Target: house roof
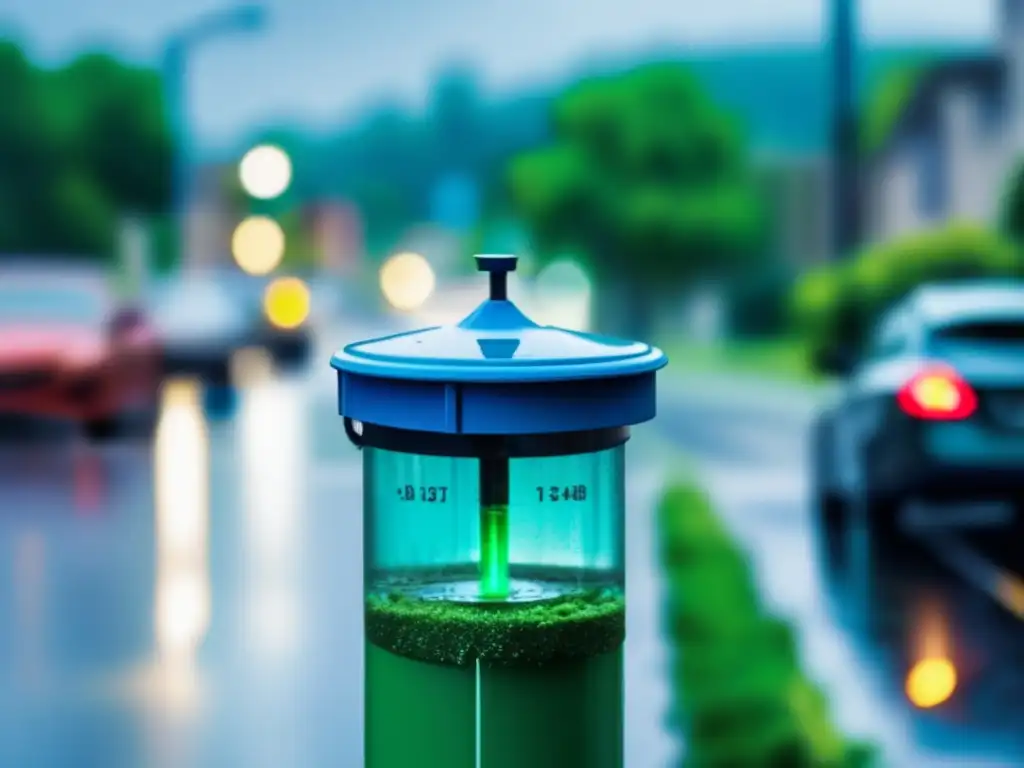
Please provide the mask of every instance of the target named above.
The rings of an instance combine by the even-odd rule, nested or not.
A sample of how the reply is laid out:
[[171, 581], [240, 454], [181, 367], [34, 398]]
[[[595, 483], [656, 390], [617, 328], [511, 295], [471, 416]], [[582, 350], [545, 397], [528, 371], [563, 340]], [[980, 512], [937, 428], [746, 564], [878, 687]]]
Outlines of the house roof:
[[877, 154], [885, 154], [903, 139], [929, 130], [938, 124], [938, 112], [941, 95], [954, 87], [966, 86], [982, 97], [983, 103], [994, 109], [994, 113], [1001, 115], [1004, 94], [1005, 62], [997, 55], [980, 55], [953, 59], [931, 66], [922, 73], [911, 95], [904, 104], [883, 142], [877, 148]]

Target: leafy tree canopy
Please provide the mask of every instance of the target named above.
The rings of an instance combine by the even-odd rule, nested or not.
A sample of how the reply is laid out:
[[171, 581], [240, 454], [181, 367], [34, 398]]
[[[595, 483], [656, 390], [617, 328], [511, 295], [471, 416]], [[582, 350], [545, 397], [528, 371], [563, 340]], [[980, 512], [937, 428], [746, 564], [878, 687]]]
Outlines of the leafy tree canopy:
[[0, 82], [4, 82], [4, 98], [0, 100], [0, 165], [6, 172], [0, 179], [0, 252], [58, 252], [88, 256], [108, 254], [113, 247], [118, 218], [122, 214], [159, 214], [166, 210], [170, 197], [172, 143], [166, 121], [160, 79], [153, 71], [127, 66], [104, 54], [85, 54], [59, 69], [45, 70], [33, 66], [14, 42], [0, 43]]
[[761, 206], [749, 176], [741, 133], [730, 116], [715, 106], [693, 75], [680, 65], [662, 64], [643, 67], [624, 74], [585, 81], [565, 93], [555, 104], [553, 118], [554, 143], [516, 158], [508, 175], [515, 207], [531, 226], [542, 250], [579, 247], [589, 256], [593, 270], [603, 278], [619, 278], [652, 290], [708, 274], [721, 273], [745, 262], [759, 248], [763, 221]]

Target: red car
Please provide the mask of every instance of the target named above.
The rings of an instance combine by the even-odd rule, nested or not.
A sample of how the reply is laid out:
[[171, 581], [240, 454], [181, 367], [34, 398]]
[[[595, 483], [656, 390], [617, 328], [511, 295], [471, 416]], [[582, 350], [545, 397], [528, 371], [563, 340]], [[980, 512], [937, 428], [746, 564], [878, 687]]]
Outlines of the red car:
[[89, 438], [100, 439], [114, 436], [129, 416], [151, 416], [155, 411], [160, 378], [160, 352], [157, 340], [141, 311], [118, 303], [104, 273], [85, 269], [0, 266], [0, 413], [71, 419], [81, 424]]

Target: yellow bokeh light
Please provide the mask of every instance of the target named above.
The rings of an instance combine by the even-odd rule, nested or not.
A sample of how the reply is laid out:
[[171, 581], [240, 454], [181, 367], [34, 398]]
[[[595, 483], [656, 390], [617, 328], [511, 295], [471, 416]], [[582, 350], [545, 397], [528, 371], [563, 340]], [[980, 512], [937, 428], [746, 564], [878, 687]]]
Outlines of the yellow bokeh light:
[[242, 221], [235, 230], [232, 239], [232, 253], [237, 263], [242, 270], [252, 275], [266, 275], [275, 269], [282, 261], [285, 250], [285, 235], [279, 224], [271, 218], [263, 216], [251, 216]]
[[436, 281], [434, 272], [429, 263], [421, 254], [405, 252], [394, 255], [387, 260], [380, 270], [380, 283], [382, 292], [385, 298], [394, 308], [406, 311], [417, 309], [424, 304], [434, 291]]
[[310, 291], [304, 282], [297, 278], [281, 278], [268, 285], [264, 295], [264, 307], [267, 318], [275, 327], [288, 330], [297, 328], [305, 322], [309, 315], [311, 302]]
[[286, 191], [291, 182], [292, 174], [292, 165], [289, 157], [280, 147], [269, 145], [260, 145], [247, 152], [239, 165], [239, 177], [243, 188], [247, 194], [258, 199], [268, 200], [278, 197]]
[[906, 696], [914, 706], [924, 709], [936, 707], [950, 699], [957, 687], [957, 672], [951, 661], [942, 657], [930, 657], [917, 662], [908, 674], [906, 682]]

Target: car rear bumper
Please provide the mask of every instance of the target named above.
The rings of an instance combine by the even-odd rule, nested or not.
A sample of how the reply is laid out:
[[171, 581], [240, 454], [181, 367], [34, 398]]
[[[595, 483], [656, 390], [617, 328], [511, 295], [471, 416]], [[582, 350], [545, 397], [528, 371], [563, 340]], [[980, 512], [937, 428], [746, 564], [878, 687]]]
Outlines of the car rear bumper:
[[874, 486], [873, 495], [897, 498], [909, 498], [932, 503], [995, 500], [1024, 499], [1024, 469], [966, 467], [932, 463], [921, 466], [899, 483]]
[[89, 421], [110, 417], [117, 413], [119, 402], [113, 395], [107, 382], [100, 380], [82, 380], [13, 393], [7, 392], [0, 395], [0, 414], [11, 416], [24, 416]]
[[993, 499], [1024, 498], [1024, 433], [998, 432], [967, 422], [940, 422], [924, 423], [904, 422], [892, 424], [892, 432], [876, 442], [868, 452], [867, 475], [869, 490], [874, 495], [937, 502]]

